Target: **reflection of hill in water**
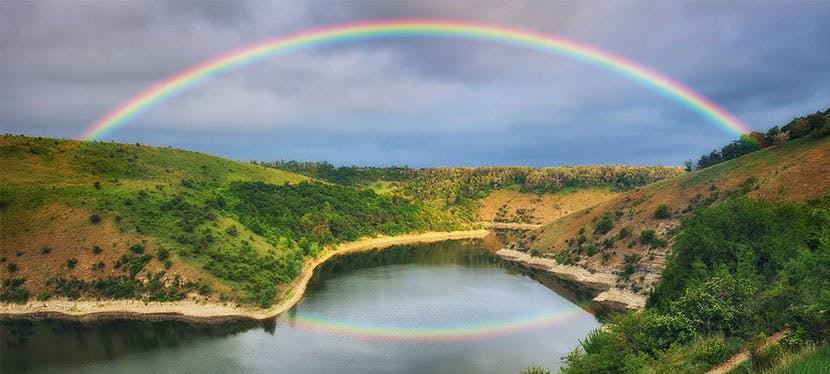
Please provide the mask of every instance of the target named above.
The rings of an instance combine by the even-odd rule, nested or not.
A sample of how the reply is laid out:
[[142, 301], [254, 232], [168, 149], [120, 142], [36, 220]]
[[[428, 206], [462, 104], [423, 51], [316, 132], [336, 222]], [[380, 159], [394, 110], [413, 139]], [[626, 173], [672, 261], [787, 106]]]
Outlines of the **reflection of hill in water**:
[[71, 364], [109, 360], [133, 353], [164, 347], [173, 347], [189, 344], [200, 340], [233, 335], [259, 326], [272, 333], [275, 327], [274, 321], [260, 322], [245, 320], [203, 323], [176, 321], [151, 321], [108, 319], [90, 322], [65, 320], [45, 319], [32, 321], [28, 320], [2, 320], [0, 331], [0, 372], [19, 372], [34, 369], [39, 362], [48, 361], [50, 365]]
[[[415, 264], [432, 266], [441, 265], [454, 265], [472, 267], [496, 267], [504, 270], [511, 274], [520, 274], [528, 276], [562, 296], [582, 306], [590, 311], [594, 310], [589, 302], [594, 296], [593, 292], [574, 283], [565, 281], [545, 272], [528, 268], [502, 259], [483, 246], [480, 240], [457, 240], [425, 244], [405, 245], [335, 256], [317, 268], [308, 286], [307, 293], [324, 288], [327, 280], [363, 269], [382, 266]], [[513, 234], [501, 232], [502, 236]]]

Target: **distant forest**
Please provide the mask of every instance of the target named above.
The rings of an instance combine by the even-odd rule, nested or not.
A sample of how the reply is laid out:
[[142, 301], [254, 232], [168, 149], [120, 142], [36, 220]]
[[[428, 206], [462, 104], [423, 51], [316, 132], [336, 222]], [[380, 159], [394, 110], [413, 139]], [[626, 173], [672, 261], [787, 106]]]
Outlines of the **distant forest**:
[[364, 187], [381, 182], [391, 190], [437, 209], [448, 209], [460, 218], [473, 219], [475, 215], [475, 201], [484, 198], [493, 190], [504, 189], [535, 193], [551, 193], [577, 188], [606, 188], [616, 190], [627, 190], [679, 175], [683, 173], [682, 167], [664, 166], [601, 165], [550, 167], [536, 168], [527, 166], [449, 167], [430, 168], [335, 166], [327, 162], [276, 161], [259, 163], [260, 165], [293, 172], [347, 186]]
[[[773, 145], [780, 145], [787, 141], [809, 136], [815, 139], [819, 139], [830, 134], [830, 108], [824, 111], [796, 118], [783, 127], [774, 126], [765, 133], [754, 131], [748, 134], [743, 135], [738, 139], [724, 146], [720, 151], [716, 150], [701, 156], [696, 165], [697, 169], [701, 169], [727, 161]], [[689, 159], [686, 163], [687, 170], [691, 171], [693, 162]]]

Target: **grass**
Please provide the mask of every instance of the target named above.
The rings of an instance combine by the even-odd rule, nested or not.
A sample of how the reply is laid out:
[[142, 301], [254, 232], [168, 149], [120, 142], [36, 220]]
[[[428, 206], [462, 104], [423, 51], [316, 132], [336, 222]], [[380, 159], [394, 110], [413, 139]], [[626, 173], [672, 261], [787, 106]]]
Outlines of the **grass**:
[[810, 347], [786, 357], [773, 369], [768, 372], [771, 374], [789, 374], [826, 373], [830, 372], [830, 345], [824, 345], [820, 347]]
[[[228, 187], [237, 183], [257, 182], [280, 189], [311, 179], [289, 172], [185, 150], [144, 145], [52, 139], [4, 135], [0, 139], [0, 234], [3, 238], [3, 255], [17, 250], [38, 254], [39, 263], [19, 261], [16, 275], [27, 278], [25, 284], [14, 286], [30, 288], [32, 295], [41, 295], [49, 279], [62, 278], [71, 284], [121, 275], [112, 265], [136, 243], [141, 243], [148, 255], [164, 248], [164, 258], [150, 258], [137, 278], [144, 282], [156, 281], [171, 283], [177, 275], [185, 282], [206, 282], [222, 298], [265, 305], [274, 298], [259, 291], [296, 273], [296, 267], [302, 264], [303, 253], [298, 253], [298, 243], [273, 236], [267, 238], [251, 229], [267, 216], [252, 218], [234, 208]], [[394, 223], [400, 228], [412, 230], [415, 216], [405, 216]], [[388, 183], [377, 183], [373, 188], [382, 193], [393, 191]], [[316, 191], [334, 190], [335, 185], [319, 184]], [[243, 270], [237, 265], [243, 262], [260, 271]], [[376, 214], [380, 217], [390, 217], [382, 206]], [[406, 199], [390, 196], [398, 206]], [[357, 200], [377, 195], [367, 191]], [[306, 196], [312, 207], [317, 196]], [[428, 215], [430, 224], [442, 220]], [[91, 249], [94, 245], [102, 249], [95, 253]], [[423, 216], [432, 212], [416, 212]]]
[[[804, 138], [785, 143], [781, 146], [771, 147], [700, 170], [656, 182], [611, 198], [590, 207], [585, 207], [546, 226], [536, 240], [525, 245], [540, 253], [552, 256], [575, 258], [579, 246], [567, 244], [566, 240], [576, 243], [579, 227], [592, 227], [607, 213], [624, 213], [607, 233], [591, 233], [581, 245], [600, 244], [615, 235], [624, 227], [636, 235], [646, 230], [655, 230], [657, 247], [650, 241], [642, 243], [638, 241], [619, 240], [611, 247], [606, 249], [606, 256], [582, 257], [576, 265], [610, 273], [623, 271], [625, 266], [624, 256], [635, 253], [657, 255], [644, 257], [642, 269], [652, 268], [652, 261], [660, 261], [672, 243], [671, 229], [678, 226], [681, 217], [689, 215], [696, 209], [721, 202], [730, 197], [744, 194], [753, 198], [802, 202], [825, 196], [830, 189], [830, 169], [826, 167], [826, 160], [830, 159], [830, 136], [819, 140]], [[647, 290], [652, 284], [647, 274], [632, 274], [631, 282], [624, 287]], [[665, 204], [669, 209], [658, 217], [654, 216], [657, 208]], [[748, 180], [753, 180], [751, 186], [746, 185]], [[645, 281], [640, 280], [640, 275], [645, 275]]]

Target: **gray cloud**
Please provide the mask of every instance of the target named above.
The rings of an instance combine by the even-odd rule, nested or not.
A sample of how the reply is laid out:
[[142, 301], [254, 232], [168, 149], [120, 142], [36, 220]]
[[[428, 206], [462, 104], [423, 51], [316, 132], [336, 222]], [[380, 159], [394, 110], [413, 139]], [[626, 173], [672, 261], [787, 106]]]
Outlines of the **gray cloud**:
[[[676, 164], [726, 143], [732, 136], [672, 99], [618, 74], [561, 56], [488, 42], [427, 38], [406, 38], [350, 42], [278, 55], [203, 82], [153, 108], [107, 137], [120, 141], [179, 146], [239, 159], [324, 159], [339, 164], [408, 164], [413, 166], [507, 164], [549, 165], [610, 162]], [[516, 26], [556, 34], [603, 48], [649, 66], [704, 94], [759, 130], [830, 105], [830, 24], [830, 7], [825, 3], [787, 2], [693, 3], [471, 2], [373, 2], [0, 2], [0, 126], [4, 132], [73, 138], [95, 119], [150, 85], [205, 59], [266, 38], [328, 24], [380, 18], [456, 18]]]

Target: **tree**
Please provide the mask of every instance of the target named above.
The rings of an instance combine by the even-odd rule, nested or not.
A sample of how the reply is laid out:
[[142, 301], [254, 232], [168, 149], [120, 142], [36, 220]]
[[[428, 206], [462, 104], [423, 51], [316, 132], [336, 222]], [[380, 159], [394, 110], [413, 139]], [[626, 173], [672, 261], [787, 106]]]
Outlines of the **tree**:
[[654, 216], [659, 219], [667, 219], [671, 217], [671, 212], [669, 207], [665, 204], [660, 204], [655, 211]]
[[693, 162], [691, 159], [687, 159], [689, 160], [684, 161], [684, 167], [685, 171], [689, 172], [693, 171]]
[[754, 310], [752, 300], [755, 290], [750, 281], [733, 277], [730, 273], [721, 273], [685, 290], [682, 296], [671, 304], [672, 311], [687, 318], [695, 323], [700, 331], [707, 334], [722, 331], [729, 335], [743, 335], [749, 331], [751, 319]]

